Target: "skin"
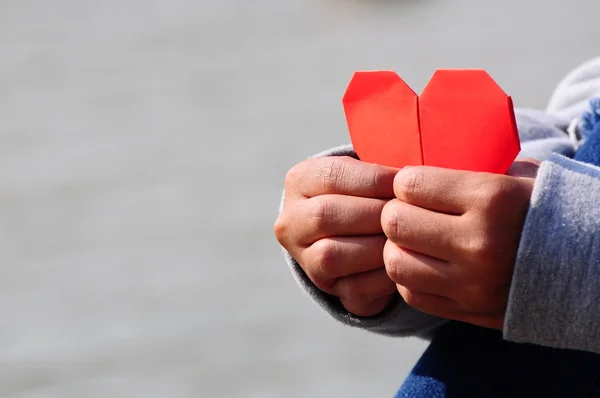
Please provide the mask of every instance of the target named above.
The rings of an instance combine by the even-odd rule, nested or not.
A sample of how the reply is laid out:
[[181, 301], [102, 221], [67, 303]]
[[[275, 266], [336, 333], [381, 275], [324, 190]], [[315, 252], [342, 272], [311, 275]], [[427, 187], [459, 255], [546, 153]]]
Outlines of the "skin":
[[400, 294], [409, 305], [429, 314], [492, 328], [501, 328], [507, 303], [513, 267], [538, 165], [535, 161], [516, 161], [506, 175], [451, 170], [422, 166], [397, 169], [366, 163], [347, 157], [325, 157], [305, 160], [292, 168], [287, 174], [285, 184], [286, 194], [282, 210], [274, 225], [275, 236], [283, 247], [295, 258], [311, 281], [324, 292], [336, 297], [347, 311], [358, 316], [374, 316], [383, 311], [394, 296]]

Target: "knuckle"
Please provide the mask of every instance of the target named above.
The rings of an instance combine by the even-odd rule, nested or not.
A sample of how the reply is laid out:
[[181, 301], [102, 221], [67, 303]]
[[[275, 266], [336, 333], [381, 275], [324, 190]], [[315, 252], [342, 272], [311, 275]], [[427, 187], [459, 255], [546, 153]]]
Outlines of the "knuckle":
[[333, 294], [333, 286], [336, 282], [336, 278], [324, 273], [318, 256], [313, 256], [305, 254], [298, 263], [310, 281], [320, 290], [328, 294]]
[[298, 245], [301, 240], [307, 238], [305, 229], [303, 226], [307, 219], [306, 215], [310, 208], [306, 207], [307, 201], [291, 201], [285, 204], [273, 225], [274, 234], [279, 243], [289, 249], [289, 246], [294, 244]]
[[285, 179], [284, 186], [287, 190], [298, 184], [298, 182], [303, 180], [304, 175], [306, 172], [306, 167], [304, 162], [297, 164], [290, 168], [286, 174]]
[[471, 256], [478, 256], [487, 251], [489, 244], [487, 238], [483, 237], [481, 232], [479, 232], [464, 238], [461, 243], [462, 249], [464, 252]]
[[385, 205], [382, 211], [381, 216], [381, 223], [383, 231], [387, 237], [397, 239], [402, 238], [406, 233], [406, 223], [403, 223], [401, 219], [401, 213], [399, 207], [399, 202], [396, 200], [392, 200]]
[[329, 157], [323, 159], [322, 165], [319, 169], [318, 176], [323, 186], [326, 191], [337, 191], [344, 180], [344, 177], [347, 172], [348, 166], [345, 158], [339, 157]]
[[332, 287], [335, 283], [335, 279], [330, 279], [319, 276], [315, 274], [311, 274], [305, 271], [307, 275], [309, 278], [318, 289], [325, 293], [333, 295], [333, 291]]
[[367, 166], [355, 170], [357, 175], [356, 176], [356, 180], [366, 189], [375, 192], [380, 188], [385, 186], [388, 184], [392, 184], [392, 180], [390, 179], [390, 175], [383, 172], [381, 168], [374, 165], [365, 165]]
[[386, 264], [386, 271], [390, 279], [397, 284], [408, 285], [410, 284], [410, 278], [408, 269], [401, 263], [397, 263], [392, 265]]
[[313, 244], [312, 248], [314, 252], [312, 262], [315, 274], [321, 275], [326, 279], [338, 277], [337, 273], [339, 272], [339, 254], [338, 245], [333, 241], [326, 239], [321, 239]]
[[326, 229], [330, 219], [331, 219], [335, 210], [332, 202], [328, 200], [323, 196], [320, 196], [309, 199], [311, 204], [308, 216], [308, 220], [311, 224], [314, 230], [318, 231], [322, 231]]
[[422, 191], [426, 186], [425, 173], [421, 170], [417, 168], [411, 168], [409, 169], [405, 169], [398, 175], [400, 176], [396, 181], [396, 187], [397, 193], [405, 195], [409, 197], [414, 195]]
[[402, 255], [396, 250], [386, 250], [384, 258], [385, 268], [386, 266], [386, 272], [391, 280], [400, 285], [405, 285], [409, 283], [410, 277], [410, 271], [407, 266], [404, 260]]
[[497, 239], [492, 239], [489, 234], [484, 230], [472, 235], [468, 239], [464, 239], [461, 244], [463, 252], [476, 264], [486, 264], [494, 261], [497, 256], [503, 252], [503, 248]]
[[289, 229], [289, 225], [285, 216], [282, 213], [276, 220], [273, 227], [274, 234], [278, 242], [283, 245], [287, 240]]

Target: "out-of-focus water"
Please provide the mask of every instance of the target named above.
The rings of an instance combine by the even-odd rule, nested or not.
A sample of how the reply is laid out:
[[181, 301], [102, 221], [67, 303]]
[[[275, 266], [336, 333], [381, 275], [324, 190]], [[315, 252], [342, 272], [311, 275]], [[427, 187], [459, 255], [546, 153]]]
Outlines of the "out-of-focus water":
[[543, 107], [555, 83], [568, 69], [598, 53], [598, 0], [514, 0], [492, 1], [466, 0], [312, 0], [292, 2], [270, 0], [166, 1], [2, 0], [0, 10], [0, 397], [51, 397], [391, 397], [424, 347], [422, 341], [384, 338], [340, 326], [329, 319], [301, 293], [292, 280], [271, 231], [286, 169], [310, 154], [348, 140], [340, 99], [353, 71], [359, 69], [395, 69], [419, 92], [436, 68], [470, 67], [487, 69], [520, 106]]

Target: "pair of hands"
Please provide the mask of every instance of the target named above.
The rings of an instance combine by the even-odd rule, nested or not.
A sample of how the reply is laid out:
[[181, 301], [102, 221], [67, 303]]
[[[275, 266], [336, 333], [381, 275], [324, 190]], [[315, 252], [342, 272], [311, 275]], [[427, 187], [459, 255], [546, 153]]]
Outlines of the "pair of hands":
[[383, 311], [398, 292], [407, 304], [425, 313], [496, 329], [502, 328], [517, 250], [538, 166], [536, 161], [516, 161], [506, 175], [451, 170], [422, 166], [397, 169], [367, 163], [348, 157], [323, 157], [309, 159], [293, 167], [286, 176], [283, 208], [274, 226], [275, 234], [281, 244], [297, 261], [311, 281], [323, 292], [337, 297], [347, 311], [358, 316], [373, 316]]

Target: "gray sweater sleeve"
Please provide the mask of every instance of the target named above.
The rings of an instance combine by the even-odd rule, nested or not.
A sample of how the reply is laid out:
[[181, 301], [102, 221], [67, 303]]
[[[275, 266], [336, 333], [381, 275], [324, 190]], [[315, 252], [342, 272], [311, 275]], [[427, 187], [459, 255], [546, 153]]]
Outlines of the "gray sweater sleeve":
[[[426, 337], [439, 326], [448, 321], [421, 312], [407, 305], [398, 294], [385, 310], [376, 316], [370, 317], [358, 317], [346, 311], [335, 297], [328, 295], [319, 290], [310, 280], [297, 262], [288, 252], [284, 250], [284, 255], [296, 281], [301, 287], [313, 300], [318, 305], [336, 320], [346, 325], [363, 329], [379, 334], [393, 336], [417, 336]], [[315, 157], [326, 156], [348, 156], [357, 158], [356, 154], [350, 145], [334, 148], [315, 155]]]
[[541, 164], [535, 185], [528, 214], [526, 218], [514, 271], [504, 329], [504, 336], [507, 340], [560, 348], [582, 350], [600, 353], [600, 168], [578, 162], [556, 154]]

